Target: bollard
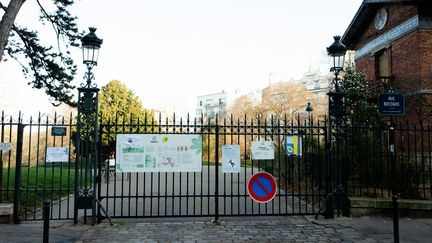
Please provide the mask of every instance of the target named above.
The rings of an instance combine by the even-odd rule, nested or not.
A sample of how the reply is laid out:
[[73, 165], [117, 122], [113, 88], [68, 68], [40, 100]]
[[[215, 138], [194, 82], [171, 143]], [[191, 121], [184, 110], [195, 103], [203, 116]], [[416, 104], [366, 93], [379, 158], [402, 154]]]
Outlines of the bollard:
[[43, 243], [48, 243], [49, 241], [49, 228], [50, 210], [50, 202], [49, 200], [45, 200], [44, 202], [43, 211], [43, 218], [44, 222], [43, 227]]

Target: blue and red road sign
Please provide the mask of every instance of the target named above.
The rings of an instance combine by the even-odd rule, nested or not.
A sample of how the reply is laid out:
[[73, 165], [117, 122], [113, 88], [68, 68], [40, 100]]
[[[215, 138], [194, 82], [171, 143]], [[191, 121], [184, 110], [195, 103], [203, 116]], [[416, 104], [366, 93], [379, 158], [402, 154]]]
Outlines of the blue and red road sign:
[[257, 202], [261, 203], [265, 203], [270, 201], [275, 197], [276, 193], [276, 188], [277, 188], [275, 179], [274, 178], [271, 174], [264, 172], [259, 172], [255, 174], [249, 179], [248, 186], [248, 192], [251, 198]]

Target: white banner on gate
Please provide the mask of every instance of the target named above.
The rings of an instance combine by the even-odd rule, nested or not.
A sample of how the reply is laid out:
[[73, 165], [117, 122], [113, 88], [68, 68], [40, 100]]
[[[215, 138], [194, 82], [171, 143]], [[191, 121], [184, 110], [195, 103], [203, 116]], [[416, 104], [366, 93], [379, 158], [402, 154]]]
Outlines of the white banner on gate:
[[202, 166], [202, 135], [184, 134], [118, 134], [116, 144], [116, 172], [201, 172]]
[[255, 160], [273, 160], [274, 158], [274, 142], [272, 141], [252, 141], [252, 159]]
[[240, 173], [240, 145], [222, 145], [222, 172], [225, 173]]
[[10, 143], [0, 143], [0, 150], [7, 151], [11, 150], [12, 148], [12, 144]]
[[46, 162], [68, 162], [69, 160], [69, 148], [67, 147], [47, 147]]

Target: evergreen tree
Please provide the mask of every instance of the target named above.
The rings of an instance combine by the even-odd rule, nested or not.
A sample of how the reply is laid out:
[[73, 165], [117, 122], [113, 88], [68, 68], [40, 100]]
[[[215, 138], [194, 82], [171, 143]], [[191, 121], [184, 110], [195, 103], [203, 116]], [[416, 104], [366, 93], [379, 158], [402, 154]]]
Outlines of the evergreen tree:
[[368, 124], [375, 124], [379, 121], [379, 117], [377, 111], [377, 104], [369, 102], [370, 94], [369, 94], [367, 81], [362, 73], [357, 72], [353, 67], [348, 67], [344, 75], [341, 89], [347, 94], [345, 103], [347, 112], [347, 117], [351, 123], [356, 123], [365, 125]]
[[[99, 96], [99, 118], [102, 123], [109, 126], [102, 127], [103, 136], [102, 140], [104, 148], [103, 154], [104, 158], [112, 157], [115, 150], [115, 137], [117, 133], [140, 133], [144, 132], [144, 125], [155, 124], [153, 120], [153, 112], [144, 109], [141, 101], [139, 97], [123, 83], [117, 80], [112, 80], [106, 85], [102, 87]], [[132, 124], [126, 128], [122, 126], [124, 124]], [[148, 126], [146, 131], [150, 131], [152, 127]]]
[[[59, 105], [63, 103], [73, 106], [77, 105], [73, 100], [73, 89], [75, 88], [71, 83], [76, 73], [77, 68], [72, 59], [68, 50], [70, 46], [78, 47], [82, 35], [78, 30], [76, 22], [77, 17], [70, 14], [68, 8], [74, 4], [75, 0], [51, 0], [51, 4], [46, 1], [35, 0], [40, 9], [39, 21], [52, 28], [57, 37], [57, 47], [43, 45], [38, 36], [38, 32], [19, 25], [15, 20], [23, 4], [30, 1], [20, 0], [0, 0], [0, 11], [4, 11], [0, 23], [0, 61], [5, 61], [9, 58], [17, 60], [20, 64], [25, 77], [31, 80], [28, 84], [37, 89], [44, 89], [46, 94], [51, 98], [50, 100], [53, 105]], [[47, 9], [53, 9], [51, 12]]]

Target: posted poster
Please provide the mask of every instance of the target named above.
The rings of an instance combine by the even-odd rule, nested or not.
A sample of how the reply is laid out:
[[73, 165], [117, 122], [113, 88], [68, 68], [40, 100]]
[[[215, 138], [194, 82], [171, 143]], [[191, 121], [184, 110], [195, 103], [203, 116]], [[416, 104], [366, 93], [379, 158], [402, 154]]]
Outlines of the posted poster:
[[289, 135], [287, 136], [286, 137], [286, 154], [290, 156], [302, 156], [302, 137], [298, 135]]
[[12, 149], [12, 144], [10, 143], [0, 143], [0, 150], [8, 151]]
[[69, 160], [69, 148], [67, 147], [47, 147], [46, 162], [68, 162]]
[[252, 160], [273, 160], [274, 158], [274, 142], [272, 141], [252, 141]]
[[240, 165], [241, 161], [240, 160], [240, 145], [222, 145], [222, 172], [225, 173], [240, 173]]
[[201, 135], [183, 134], [124, 134], [118, 134], [116, 144], [116, 172], [201, 172], [202, 166], [202, 139]]

